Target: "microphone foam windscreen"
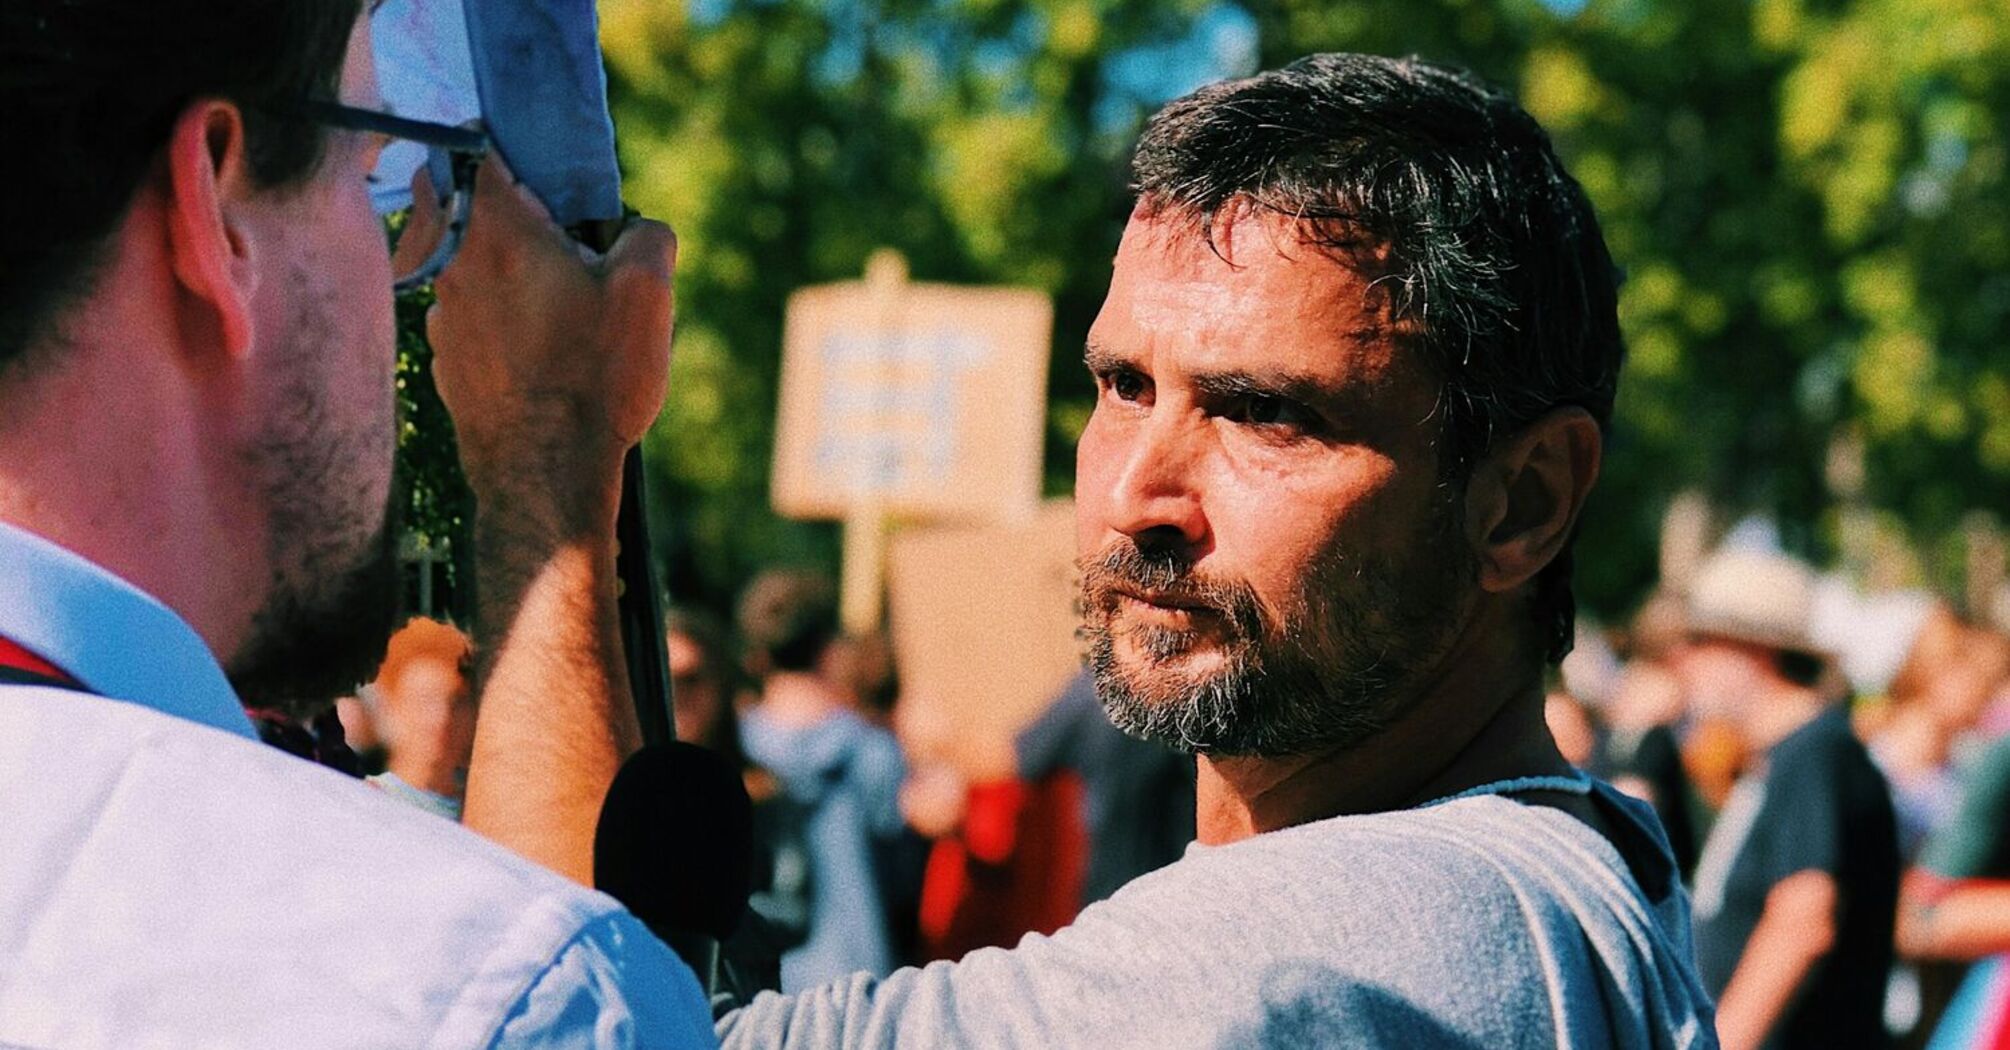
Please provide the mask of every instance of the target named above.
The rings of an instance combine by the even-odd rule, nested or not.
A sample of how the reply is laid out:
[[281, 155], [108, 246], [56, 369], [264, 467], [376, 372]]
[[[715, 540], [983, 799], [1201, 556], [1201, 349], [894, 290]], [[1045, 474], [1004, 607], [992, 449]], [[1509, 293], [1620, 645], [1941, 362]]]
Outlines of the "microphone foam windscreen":
[[610, 788], [596, 829], [594, 867], [595, 886], [618, 900], [653, 930], [705, 934], [723, 941], [732, 934], [746, 908], [750, 890], [753, 845], [751, 805], [739, 771], [720, 754], [682, 741], [646, 746], [624, 763]]

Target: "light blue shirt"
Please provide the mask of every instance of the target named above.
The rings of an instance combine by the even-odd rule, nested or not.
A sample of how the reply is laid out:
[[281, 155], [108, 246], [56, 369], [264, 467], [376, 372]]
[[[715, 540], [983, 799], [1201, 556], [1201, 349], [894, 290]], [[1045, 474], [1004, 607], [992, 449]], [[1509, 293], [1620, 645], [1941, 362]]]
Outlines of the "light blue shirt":
[[76, 1048], [217, 1047], [596, 1047], [712, 1045], [708, 1008], [690, 971], [618, 903], [525, 861], [457, 826], [397, 802], [360, 782], [260, 744], [222, 672], [192, 628], [164, 606], [71, 552], [0, 523], [0, 634], [73, 674], [99, 696], [53, 688], [0, 685], [0, 1045]]

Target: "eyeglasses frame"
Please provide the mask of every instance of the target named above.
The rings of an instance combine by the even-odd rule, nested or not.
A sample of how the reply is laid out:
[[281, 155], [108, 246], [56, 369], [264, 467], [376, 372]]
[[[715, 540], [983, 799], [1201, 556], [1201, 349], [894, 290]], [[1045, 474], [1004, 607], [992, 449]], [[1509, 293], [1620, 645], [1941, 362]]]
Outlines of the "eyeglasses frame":
[[[449, 216], [436, 246], [413, 272], [394, 281], [395, 292], [407, 292], [430, 283], [454, 256], [464, 236], [471, 214], [475, 172], [492, 148], [492, 142], [480, 125], [458, 126], [435, 123], [329, 101], [307, 100], [297, 106], [298, 115], [329, 127], [384, 135], [429, 146], [428, 166], [441, 206]], [[445, 156], [445, 171], [439, 170], [441, 156]]]

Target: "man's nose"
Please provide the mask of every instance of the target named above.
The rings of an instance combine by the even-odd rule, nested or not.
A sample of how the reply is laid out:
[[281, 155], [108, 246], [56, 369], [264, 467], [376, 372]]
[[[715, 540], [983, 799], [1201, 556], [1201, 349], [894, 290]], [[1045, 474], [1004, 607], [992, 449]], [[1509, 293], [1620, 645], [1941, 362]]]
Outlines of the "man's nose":
[[1209, 535], [1200, 482], [1205, 437], [1198, 422], [1169, 413], [1155, 414], [1135, 430], [1110, 494], [1109, 526], [1141, 544], [1176, 545], [1189, 549], [1201, 546]]

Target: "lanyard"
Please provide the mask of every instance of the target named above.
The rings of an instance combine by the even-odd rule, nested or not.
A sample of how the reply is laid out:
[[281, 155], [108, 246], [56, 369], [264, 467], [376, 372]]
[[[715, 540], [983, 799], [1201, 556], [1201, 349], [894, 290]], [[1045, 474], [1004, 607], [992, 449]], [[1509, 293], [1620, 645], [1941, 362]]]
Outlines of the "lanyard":
[[5, 637], [0, 635], [0, 684], [42, 686], [89, 692], [82, 683], [61, 668]]

